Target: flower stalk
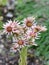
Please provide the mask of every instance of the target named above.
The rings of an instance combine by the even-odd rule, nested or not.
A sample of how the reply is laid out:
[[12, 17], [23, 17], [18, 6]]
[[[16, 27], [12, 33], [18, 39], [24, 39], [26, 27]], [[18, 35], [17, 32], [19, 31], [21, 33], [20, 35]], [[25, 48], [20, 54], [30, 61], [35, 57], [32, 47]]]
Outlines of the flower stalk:
[[27, 52], [28, 46], [27, 48], [26, 46], [22, 48], [20, 52], [20, 58], [19, 65], [27, 65]]

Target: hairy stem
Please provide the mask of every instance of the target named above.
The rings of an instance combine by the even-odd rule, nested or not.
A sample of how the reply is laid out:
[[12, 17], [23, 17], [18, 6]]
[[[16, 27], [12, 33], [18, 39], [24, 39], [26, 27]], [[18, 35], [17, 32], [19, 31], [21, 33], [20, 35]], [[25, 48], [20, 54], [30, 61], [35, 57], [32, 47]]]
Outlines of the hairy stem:
[[20, 52], [20, 60], [19, 65], [27, 65], [27, 47], [26, 47], [22, 48], [22, 50]]

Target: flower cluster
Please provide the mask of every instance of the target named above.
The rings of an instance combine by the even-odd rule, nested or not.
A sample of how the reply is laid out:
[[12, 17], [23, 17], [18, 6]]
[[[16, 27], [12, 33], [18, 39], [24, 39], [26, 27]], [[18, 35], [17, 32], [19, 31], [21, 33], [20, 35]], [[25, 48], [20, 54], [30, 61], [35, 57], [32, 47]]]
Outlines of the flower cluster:
[[12, 50], [15, 52], [21, 48], [25, 46], [33, 45], [37, 46], [37, 44], [35, 44], [35, 39], [37, 39], [41, 36], [39, 36], [40, 32], [43, 32], [47, 30], [45, 26], [39, 25], [36, 23], [35, 22], [35, 18], [33, 17], [29, 17], [25, 18], [22, 22], [24, 23], [22, 24], [18, 23], [18, 21], [15, 22], [15, 21], [12, 22], [11, 20], [9, 21], [5, 24], [3, 24], [4, 32], [10, 34], [10, 33], [14, 36], [12, 37], [13, 39], [13, 43], [11, 47], [11, 51]]

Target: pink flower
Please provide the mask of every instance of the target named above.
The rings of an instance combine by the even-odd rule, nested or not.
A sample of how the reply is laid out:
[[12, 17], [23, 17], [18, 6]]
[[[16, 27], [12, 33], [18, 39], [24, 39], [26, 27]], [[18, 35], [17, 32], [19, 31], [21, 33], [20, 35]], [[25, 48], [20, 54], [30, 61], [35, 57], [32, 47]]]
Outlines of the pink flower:
[[34, 32], [34, 28], [33, 31], [31, 28], [29, 31], [28, 29], [26, 33], [27, 37], [27, 38], [31, 38], [29, 37], [35, 38], [37, 35], [38, 34]]
[[39, 26], [38, 24], [35, 28], [37, 32], [40, 31], [44, 32], [45, 31], [48, 29], [44, 26]]
[[32, 37], [36, 37], [36, 33], [32, 32], [30, 32], [30, 36]]
[[20, 49], [18, 49], [19, 47], [20, 46], [16, 43], [14, 43], [10, 49], [11, 52], [15, 52]]
[[14, 43], [13, 44], [11, 48], [12, 51], [15, 52], [18, 50], [21, 50], [19, 49], [25, 46], [26, 46], [25, 41], [23, 40], [18, 40]]
[[3, 27], [5, 31], [5, 32], [10, 33], [8, 32], [12, 32], [12, 26], [11, 25], [12, 21], [8, 21], [8, 23], [4, 24], [3, 23]]
[[34, 17], [28, 17], [24, 19], [24, 26], [31, 27], [32, 27], [33, 24], [35, 19]]
[[47, 30], [47, 29], [44, 25], [43, 27], [41, 26], [40, 28], [42, 32], [43, 30], [43, 32]]
[[4, 31], [8, 33], [11, 32], [15, 32], [19, 26], [17, 22], [13, 21], [13, 23], [11, 20], [9, 21], [5, 24], [3, 24], [3, 28], [6, 30]]

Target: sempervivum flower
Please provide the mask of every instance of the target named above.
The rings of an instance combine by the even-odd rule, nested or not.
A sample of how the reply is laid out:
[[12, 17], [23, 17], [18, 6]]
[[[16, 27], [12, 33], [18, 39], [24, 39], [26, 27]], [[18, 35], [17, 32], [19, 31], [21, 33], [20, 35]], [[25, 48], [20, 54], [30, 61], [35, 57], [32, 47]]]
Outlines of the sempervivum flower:
[[13, 31], [11, 30], [16, 26], [16, 22], [14, 21], [13, 23], [11, 20], [9, 21], [5, 24], [3, 24], [3, 28], [6, 30], [4, 31], [8, 33]]
[[20, 34], [20, 30], [15, 30], [14, 28], [13, 33], [14, 35], [19, 36]]
[[14, 44], [13, 42], [13, 46], [11, 48], [12, 51], [15, 52], [18, 50], [19, 50], [23, 47], [26, 46], [25, 41], [23, 40], [17, 40]]
[[30, 32], [30, 36], [34, 38], [38, 35], [34, 32]]
[[15, 51], [19, 50], [19, 45], [16, 43], [14, 43], [10, 49], [10, 52], [17, 52]]
[[22, 26], [16, 21], [15, 23], [15, 20], [12, 24], [12, 28], [13, 26], [12, 31], [12, 32], [16, 34], [24, 33]]
[[21, 48], [25, 46], [26, 46], [25, 40], [20, 39], [20, 41], [19, 39], [17, 43], [19, 46], [19, 48]]
[[28, 39], [37, 37], [37, 33], [33, 32], [35, 31], [31, 29], [29, 30], [27, 30], [26, 35], [27, 40]]
[[35, 32], [33, 31], [31, 29], [27, 31], [25, 35], [25, 41], [27, 42], [24, 42], [28, 45], [33, 45], [35, 41], [36, 36], [37, 38], [37, 33], [33, 33]]
[[24, 26], [27, 27], [25, 26], [29, 27], [32, 27], [33, 24], [35, 19], [34, 17], [29, 17], [25, 18], [23, 22], [24, 22]]
[[46, 31], [48, 29], [44, 26], [41, 26], [40, 28], [42, 32]]
[[12, 28], [11, 25], [12, 21], [8, 21], [8, 23], [4, 24], [3, 25], [4, 30], [5, 28], [5, 32], [12, 32]]
[[36, 25], [38, 26], [34, 26], [36, 27], [34, 28], [36, 32], [42, 31], [43, 32], [47, 30], [48, 29], [44, 26]]
[[20, 34], [24, 33], [24, 32], [21, 26], [19, 25], [15, 27], [12, 29], [12, 32], [15, 34]]

